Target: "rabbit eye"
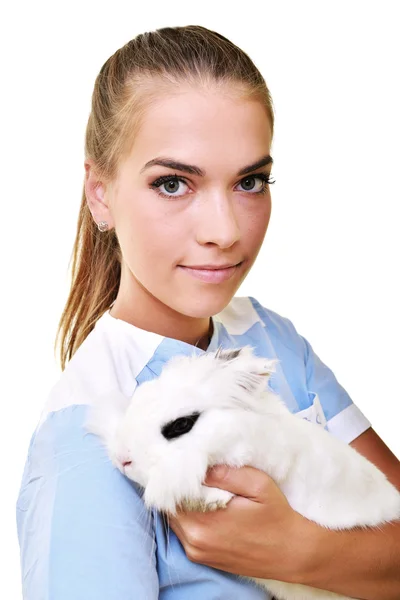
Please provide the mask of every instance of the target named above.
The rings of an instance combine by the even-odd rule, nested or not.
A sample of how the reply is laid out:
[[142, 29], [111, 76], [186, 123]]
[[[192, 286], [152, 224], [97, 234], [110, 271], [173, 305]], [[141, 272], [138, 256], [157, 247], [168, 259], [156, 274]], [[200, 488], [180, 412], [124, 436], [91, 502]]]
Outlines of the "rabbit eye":
[[201, 413], [196, 413], [183, 417], [181, 417], [164, 425], [161, 431], [162, 435], [168, 440], [179, 437], [184, 434], [190, 431], [196, 422]]

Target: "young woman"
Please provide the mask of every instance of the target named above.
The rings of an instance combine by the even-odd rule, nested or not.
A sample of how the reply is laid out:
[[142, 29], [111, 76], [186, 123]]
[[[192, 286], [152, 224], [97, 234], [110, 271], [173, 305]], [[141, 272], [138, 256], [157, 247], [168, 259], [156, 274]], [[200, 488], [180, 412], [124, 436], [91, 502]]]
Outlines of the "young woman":
[[199, 26], [166, 28], [136, 36], [107, 60], [96, 79], [86, 134], [84, 187], [73, 257], [72, 287], [60, 322], [62, 375], [51, 391], [39, 423], [32, 437], [17, 506], [24, 598], [28, 600], [59, 600], [208, 599], [266, 599], [266, 592], [236, 574], [300, 582], [360, 598], [399, 598], [399, 526], [334, 533], [309, 522], [291, 509], [282, 493], [266, 474], [246, 466], [213, 483], [238, 494], [224, 511], [207, 514], [179, 514], [169, 531], [160, 515], [145, 509], [140, 489], [113, 467], [97, 437], [84, 432], [86, 410], [98, 393], [119, 389], [129, 398], [139, 384], [160, 374], [163, 364], [173, 355], [251, 344], [259, 355], [280, 358], [274, 385], [292, 411], [320, 423], [376, 463], [400, 488], [400, 465], [305, 338], [298, 334], [291, 321], [260, 305], [255, 298], [234, 296], [255, 261], [267, 230], [271, 211], [271, 146], [274, 124], [272, 100], [263, 77], [246, 54], [222, 35]]

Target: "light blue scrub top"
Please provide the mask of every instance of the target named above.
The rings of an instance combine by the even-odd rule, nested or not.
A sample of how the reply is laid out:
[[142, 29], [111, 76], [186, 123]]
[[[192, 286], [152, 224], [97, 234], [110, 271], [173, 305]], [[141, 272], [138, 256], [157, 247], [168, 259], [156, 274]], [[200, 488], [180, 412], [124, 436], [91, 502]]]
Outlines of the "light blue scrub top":
[[[17, 503], [17, 527], [20, 546], [23, 598], [27, 600], [197, 600], [265, 600], [270, 595], [250, 581], [240, 580], [237, 576], [189, 561], [179, 540], [171, 530], [167, 533], [162, 517], [155, 511], [148, 511], [140, 497], [143, 490], [113, 467], [99, 439], [84, 429], [86, 410], [97, 392], [117, 387], [130, 398], [137, 385], [160, 374], [163, 365], [172, 355], [204, 352], [186, 343], [145, 331], [112, 316], [106, 311], [69, 363], [51, 392], [39, 423], [31, 439]], [[280, 394], [292, 412], [317, 423], [348, 443], [370, 427], [370, 423], [353, 403], [330, 369], [319, 359], [306, 339], [298, 334], [291, 321], [264, 307], [251, 297], [234, 297], [226, 309], [213, 318], [214, 333], [208, 350], [252, 345], [257, 355], [281, 360], [269, 383]]]

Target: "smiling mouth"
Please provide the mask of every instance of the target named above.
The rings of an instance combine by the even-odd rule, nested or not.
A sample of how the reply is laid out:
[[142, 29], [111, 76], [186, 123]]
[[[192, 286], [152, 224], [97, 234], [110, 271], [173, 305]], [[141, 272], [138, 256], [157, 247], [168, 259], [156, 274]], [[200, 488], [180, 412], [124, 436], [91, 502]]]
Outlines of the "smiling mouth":
[[202, 265], [179, 265], [188, 268], [199, 270], [220, 270], [237, 266], [239, 266], [243, 261], [240, 262], [227, 264], [215, 265], [210, 264]]
[[201, 267], [189, 267], [181, 265], [178, 265], [178, 267], [193, 277], [207, 283], [220, 283], [229, 279], [237, 272], [239, 267], [242, 265], [243, 261], [235, 265], [221, 268], [213, 266], [211, 268]]

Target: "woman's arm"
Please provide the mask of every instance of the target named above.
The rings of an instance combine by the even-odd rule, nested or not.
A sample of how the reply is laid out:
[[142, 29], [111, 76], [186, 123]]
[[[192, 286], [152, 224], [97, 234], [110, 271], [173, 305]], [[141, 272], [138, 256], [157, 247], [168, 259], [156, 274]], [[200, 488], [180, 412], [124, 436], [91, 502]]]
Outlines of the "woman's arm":
[[170, 519], [170, 525], [181, 541], [190, 560], [233, 573], [266, 579], [276, 579], [292, 583], [301, 583], [363, 600], [400, 600], [400, 523], [386, 525], [379, 528], [356, 529], [349, 531], [331, 531], [308, 520], [290, 507], [285, 497], [273, 480], [262, 471], [249, 467], [243, 467], [239, 469], [227, 468], [224, 474], [218, 476], [219, 469], [211, 469], [205, 483], [238, 494], [229, 503], [226, 509], [209, 513], [178, 513], [178, 517]]
[[370, 461], [385, 474], [390, 482], [400, 491], [400, 462], [383, 441], [372, 428], [370, 428], [348, 444], [351, 446]]
[[304, 548], [308, 548], [307, 562], [297, 571], [296, 581], [310, 586], [328, 590], [348, 596], [364, 600], [400, 600], [400, 520], [377, 528], [356, 529], [349, 531], [333, 531], [325, 529], [308, 520], [298, 531], [298, 535], [305, 541]]
[[42, 600], [46, 598], [53, 600], [117, 600], [158, 599], [159, 585], [156, 564], [152, 515], [146, 510], [135, 485], [113, 467], [96, 436], [87, 433], [83, 428], [86, 406], [78, 405], [50, 413], [32, 439], [17, 503], [17, 522], [21, 556], [22, 586], [24, 600]]
[[[299, 537], [311, 541], [307, 546], [309, 551], [305, 556], [305, 564], [298, 574], [300, 583], [333, 591], [365, 600], [400, 600], [400, 521], [375, 528], [356, 528], [350, 531], [333, 531], [322, 528], [309, 521], [303, 520], [303, 529], [300, 524]], [[379, 437], [373, 429], [370, 428], [349, 444], [376, 465], [400, 491], [400, 462]]]

